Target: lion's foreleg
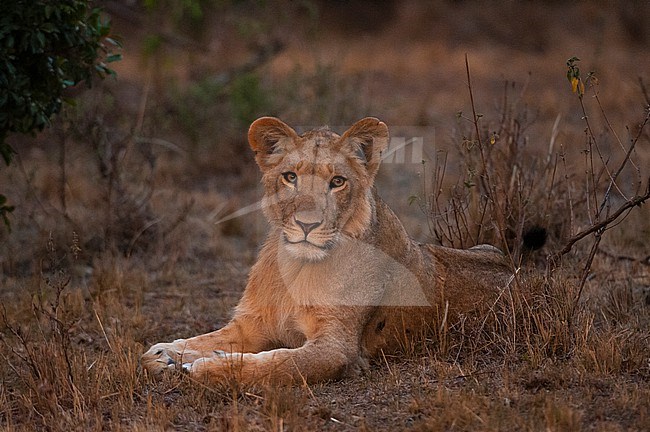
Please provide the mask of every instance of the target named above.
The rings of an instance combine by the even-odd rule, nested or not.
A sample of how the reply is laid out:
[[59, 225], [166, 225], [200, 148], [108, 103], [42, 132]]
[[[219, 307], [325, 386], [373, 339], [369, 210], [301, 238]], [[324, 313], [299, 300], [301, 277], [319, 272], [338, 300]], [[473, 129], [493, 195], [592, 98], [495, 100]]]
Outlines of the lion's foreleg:
[[192, 362], [183, 364], [184, 369], [196, 378], [208, 380], [214, 382], [224, 382], [229, 379], [233, 379], [243, 384], [278, 383], [294, 384], [317, 382], [341, 378], [358, 372], [362, 362], [356, 349], [349, 350], [358, 344], [343, 344], [339, 341], [328, 342], [323, 340], [308, 341], [303, 347], [292, 349], [277, 349], [256, 353], [236, 353], [217, 355], [210, 357], [200, 358]]
[[178, 339], [169, 343], [158, 343], [152, 346], [141, 358], [141, 363], [144, 368], [155, 374], [165, 369], [178, 367], [184, 363], [190, 363], [200, 358], [218, 356], [224, 353], [239, 353], [258, 352], [268, 347], [268, 341], [259, 330], [255, 321], [235, 318], [228, 324], [219, 330], [186, 339]]

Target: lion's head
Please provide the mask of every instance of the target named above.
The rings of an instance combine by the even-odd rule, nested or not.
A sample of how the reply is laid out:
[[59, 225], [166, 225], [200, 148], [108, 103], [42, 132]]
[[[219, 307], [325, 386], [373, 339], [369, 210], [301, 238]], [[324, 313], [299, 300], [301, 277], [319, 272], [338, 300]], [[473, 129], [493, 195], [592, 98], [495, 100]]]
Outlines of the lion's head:
[[290, 127], [277, 118], [263, 117], [252, 123], [248, 135], [249, 142], [263, 175], [262, 181], [265, 189], [264, 204], [264, 213], [271, 223], [280, 229], [282, 247], [296, 258], [311, 261], [323, 260], [344, 236], [357, 238], [363, 234], [370, 225], [373, 211], [372, 187], [381, 159], [381, 152], [388, 146], [389, 134], [387, 126], [376, 118], [366, 118], [357, 122], [341, 136], [326, 128], [313, 130], [299, 135]]

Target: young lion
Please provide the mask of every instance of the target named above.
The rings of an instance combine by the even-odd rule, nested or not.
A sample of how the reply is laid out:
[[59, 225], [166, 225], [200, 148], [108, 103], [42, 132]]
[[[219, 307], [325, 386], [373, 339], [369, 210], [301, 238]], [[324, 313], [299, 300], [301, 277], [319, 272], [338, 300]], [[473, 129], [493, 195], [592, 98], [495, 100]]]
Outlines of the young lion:
[[399, 350], [405, 336], [425, 330], [444, 315], [448, 321], [489, 305], [511, 280], [511, 271], [502, 253], [488, 244], [461, 251], [410, 240], [398, 218], [378, 196], [373, 186], [383, 150], [387, 148], [389, 137], [387, 125], [375, 118], [362, 118], [341, 136], [325, 128], [310, 131], [300, 135], [279, 119], [264, 116], [251, 124], [248, 139], [262, 173], [265, 192], [263, 209], [272, 227], [250, 275], [248, 284], [229, 324], [211, 333], [154, 345], [142, 357], [142, 366], [153, 374], [169, 368], [181, 367], [191, 374], [219, 381], [232, 377], [243, 383], [284, 382], [315, 382], [340, 378], [357, 371], [367, 358], [380, 353]]

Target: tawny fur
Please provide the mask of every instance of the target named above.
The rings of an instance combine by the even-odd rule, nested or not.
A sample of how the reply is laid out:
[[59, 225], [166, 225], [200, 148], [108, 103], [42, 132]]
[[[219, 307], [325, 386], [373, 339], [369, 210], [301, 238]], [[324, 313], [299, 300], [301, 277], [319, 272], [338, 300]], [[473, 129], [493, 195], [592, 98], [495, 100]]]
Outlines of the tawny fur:
[[154, 345], [142, 356], [141, 365], [152, 373], [182, 367], [191, 374], [218, 382], [233, 378], [245, 384], [272, 382], [297, 383], [338, 379], [358, 371], [368, 359], [381, 353], [398, 352], [404, 345], [404, 336], [424, 331], [439, 322], [443, 313], [450, 321], [487, 308], [512, 279], [511, 271], [503, 255], [495, 248], [486, 245], [466, 250], [458, 250], [418, 243], [410, 239], [398, 218], [373, 190], [374, 179], [389, 138], [387, 126], [373, 117], [360, 120], [341, 136], [326, 129], [311, 131], [300, 136], [279, 119], [264, 117], [254, 122], [249, 131], [249, 141], [261, 170], [265, 189], [264, 212], [271, 224], [269, 235], [250, 274], [248, 284], [229, 324], [211, 333]]

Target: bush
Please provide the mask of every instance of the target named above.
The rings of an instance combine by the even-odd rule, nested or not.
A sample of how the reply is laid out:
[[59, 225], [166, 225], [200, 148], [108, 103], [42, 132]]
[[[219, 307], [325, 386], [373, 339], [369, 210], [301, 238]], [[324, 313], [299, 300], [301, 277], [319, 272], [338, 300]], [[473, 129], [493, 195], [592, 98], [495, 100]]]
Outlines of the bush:
[[[106, 64], [120, 59], [120, 54], [113, 54], [111, 49], [120, 45], [109, 37], [110, 24], [102, 19], [99, 8], [90, 9], [88, 0], [38, 0], [27, 2], [23, 0], [4, 0], [0, 6], [0, 154], [7, 165], [11, 162], [14, 151], [5, 141], [9, 132], [29, 133], [42, 130], [49, 122], [50, 117], [60, 111], [64, 99], [63, 94], [65, 89], [84, 82], [90, 87], [94, 74], [103, 77], [115, 74]], [[7, 224], [6, 214], [13, 209], [5, 205], [4, 197], [0, 195], [0, 215]]]

